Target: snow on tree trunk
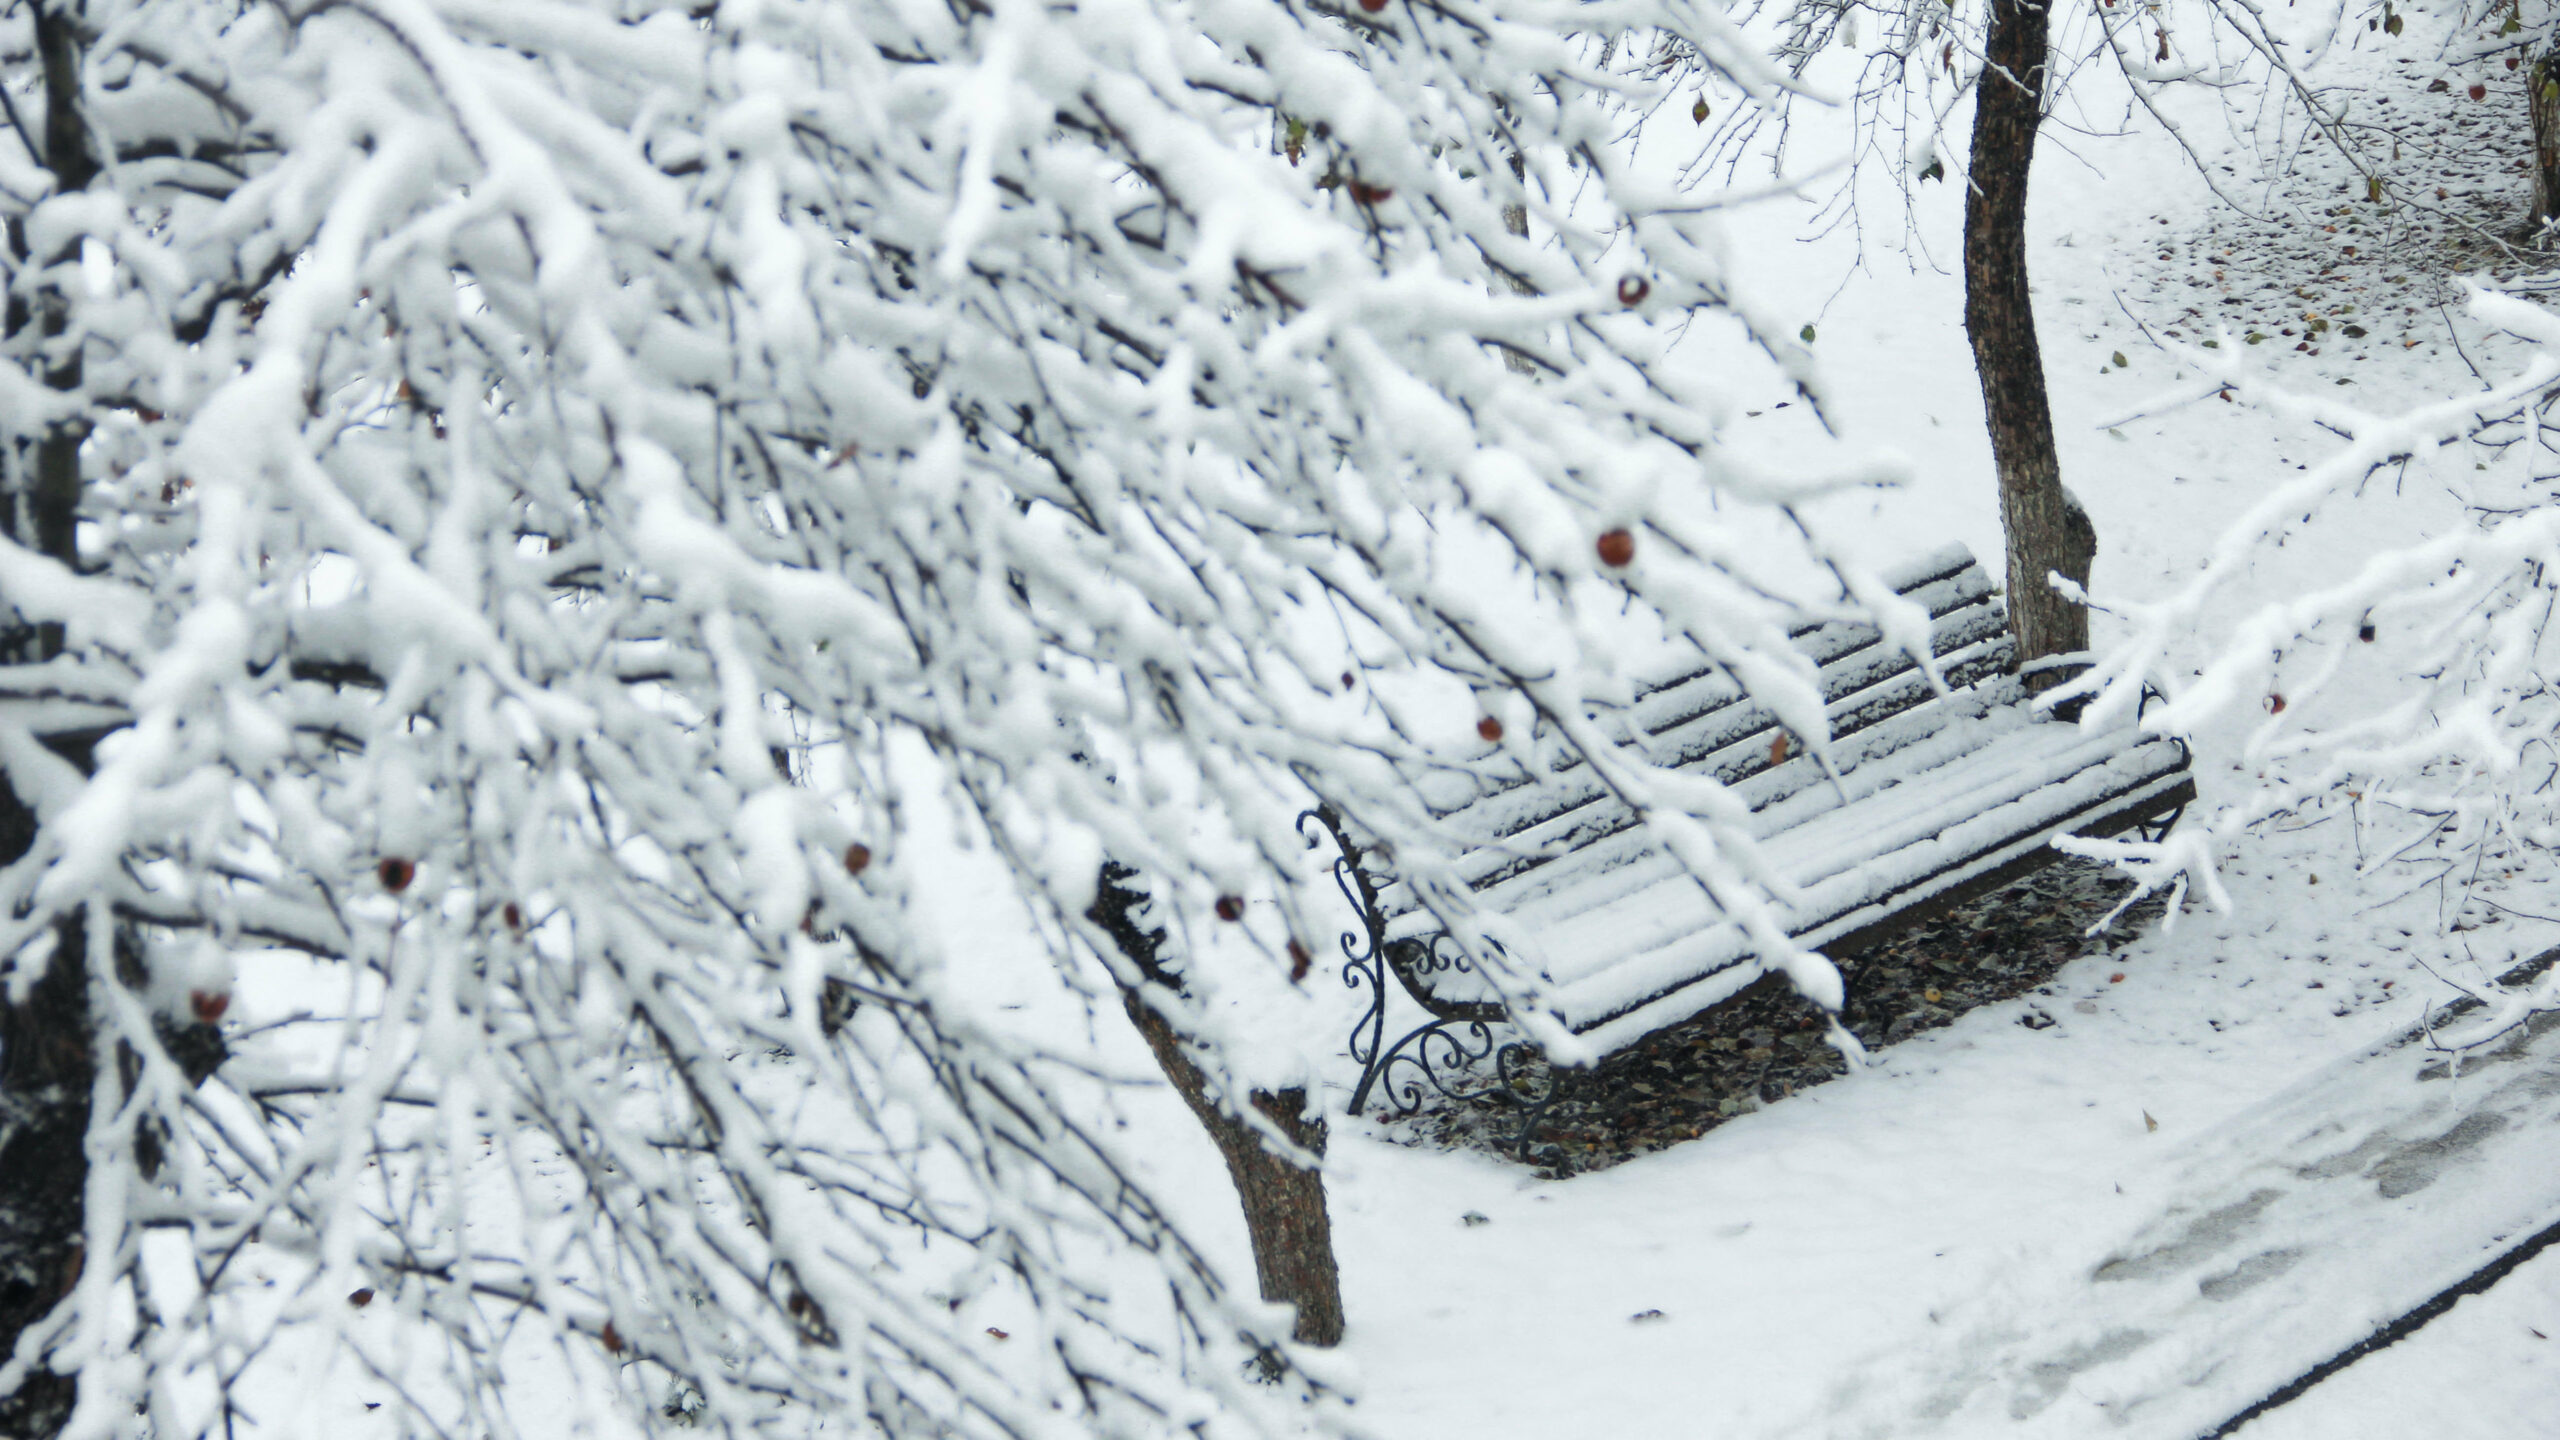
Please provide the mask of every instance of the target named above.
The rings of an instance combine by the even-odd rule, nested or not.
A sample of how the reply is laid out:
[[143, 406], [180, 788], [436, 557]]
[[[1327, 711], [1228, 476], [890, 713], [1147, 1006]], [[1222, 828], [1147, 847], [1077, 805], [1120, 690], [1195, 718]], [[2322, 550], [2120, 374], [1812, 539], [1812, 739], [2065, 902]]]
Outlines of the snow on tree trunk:
[[[0, 1357], [15, 1355], [25, 1331], [43, 1321], [67, 1294], [83, 1268], [82, 1205], [90, 1168], [85, 1151], [97, 1054], [85, 967], [69, 961], [52, 965], [22, 992], [0, 992]], [[12, 540], [67, 567], [77, 568], [81, 446], [87, 428], [75, 413], [17, 435], [0, 452], [0, 526]], [[40, 7], [30, 17], [40, 76], [41, 163], [57, 193], [78, 193], [99, 171], [78, 109], [82, 48], [71, 15]], [[13, 339], [29, 329], [58, 348], [38, 369], [42, 385], [57, 393], [76, 393], [82, 385], [82, 351], [59, 344], [69, 325], [71, 302], [56, 282], [13, 301], [5, 321]], [[14, 1385], [0, 1382], [0, 1436], [51, 1437], [68, 1422], [77, 1396], [73, 1377], [36, 1366]], [[0, 866], [24, 860], [36, 838], [36, 817], [5, 779], [0, 777]], [[64, 651], [63, 625], [10, 625], [0, 639], [7, 660], [22, 665], [52, 661]], [[58, 266], [77, 259], [76, 246], [33, 238], [20, 217], [8, 226], [9, 250], [18, 265]], [[63, 757], [87, 771], [93, 735], [46, 737]], [[54, 927], [55, 950], [72, 956], [83, 950], [81, 922], [73, 916]]]
[[[1163, 964], [1164, 929], [1146, 929], [1137, 914], [1148, 898], [1129, 883], [1138, 877], [1122, 868], [1106, 866], [1098, 882], [1096, 903], [1089, 915], [1145, 980], [1119, 989], [1124, 1008], [1178, 1094], [1201, 1122], [1224, 1159], [1242, 1205], [1262, 1299], [1294, 1307], [1293, 1339], [1325, 1348], [1339, 1344], [1345, 1323], [1322, 1169], [1295, 1163], [1275, 1150], [1264, 1132], [1211, 1090], [1211, 1080], [1186, 1051], [1185, 1039], [1149, 995], [1182, 995], [1182, 979]], [[1271, 1136], [1321, 1161], [1328, 1136], [1323, 1121], [1306, 1117], [1307, 1092], [1295, 1088], [1275, 1092], [1249, 1091], [1248, 1102]]]
[[2085, 587], [2097, 542], [2087, 516], [2061, 479], [2028, 281], [2026, 231], [2029, 171], [2041, 117], [2049, 55], [2049, 11], [2031, 0], [1991, 0], [1984, 71], [1978, 85], [1965, 218], [1966, 329], [1974, 352], [1989, 425], [2007, 549], [2008, 609], [2021, 663], [2088, 648], [2086, 610], [2055, 591], [2047, 579], [2055, 573]]
[[[1296, 1164], [1274, 1151], [1261, 1130], [1237, 1118], [1209, 1096], [1204, 1074], [1186, 1055], [1170, 1023], [1135, 991], [1123, 994], [1128, 1013], [1175, 1088], [1202, 1123], [1223, 1157], [1241, 1202], [1262, 1299], [1294, 1307], [1292, 1339], [1321, 1348], [1339, 1345], [1346, 1324], [1321, 1168]], [[1327, 1139], [1325, 1123], [1306, 1118], [1306, 1090], [1252, 1091], [1248, 1099], [1260, 1118], [1291, 1144], [1321, 1160]]]

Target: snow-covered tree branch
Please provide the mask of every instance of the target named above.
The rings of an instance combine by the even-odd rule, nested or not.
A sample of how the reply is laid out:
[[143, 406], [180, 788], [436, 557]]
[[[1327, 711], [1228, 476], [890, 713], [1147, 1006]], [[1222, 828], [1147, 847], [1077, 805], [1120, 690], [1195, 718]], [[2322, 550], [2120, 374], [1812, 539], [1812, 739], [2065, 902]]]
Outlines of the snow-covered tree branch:
[[[2098, 717], [2141, 706], [2146, 684], [2166, 699], [2143, 714], [2143, 724], [2165, 733], [2229, 735], [2243, 775], [2207, 786], [2210, 811], [2164, 842], [2074, 841], [2069, 848], [2118, 859], [2151, 888], [2199, 886], [2225, 904], [2213, 867], [2222, 848], [2271, 815], [2342, 807], [2358, 830], [2358, 851], [2376, 868], [2417, 855], [2456, 907], [2481, 866], [2560, 842], [2551, 738], [2555, 722], [2553, 605], [2560, 562], [2560, 518], [2547, 499], [2555, 467], [2548, 411], [2560, 366], [2560, 320], [2530, 300], [2474, 289], [2471, 315], [2534, 345], [2516, 372], [2471, 393], [2384, 413], [2274, 385], [2239, 363], [2189, 351], [2204, 377], [2188, 389], [2197, 400], [2223, 393], [2343, 438], [2327, 459], [2278, 481], [2224, 530], [2199, 571], [2158, 597], [2098, 596], [2130, 631], [2074, 689], [2096, 693]], [[2380, 543], [2360, 511], [2388, 503], [2400, 543]], [[2244, 603], [2242, 589], [2280, 599]]]
[[[1535, 769], [1580, 752], [1665, 830], [1708, 888], [1817, 994], [1826, 970], [1779, 935], [1734, 805], [1619, 754], [1595, 717], [1633, 693], [1648, 644], [1706, 653], [1808, 738], [1824, 732], [1809, 665], [1786, 644], [1812, 572], [1836, 577], [1816, 609], [1878, 608], [1925, 655], [1914, 617], [1796, 521], [1797, 501], [1887, 472], [1753, 474], [1717, 452], [1717, 399], [1669, 349], [1701, 306], [1760, 317], [1728, 288], [1704, 205], [1627, 162], [1610, 137], [1672, 81], [1621, 59], [1670, 36], [1755, 95], [1781, 86], [1714, 8], [1684, 0], [1483, 5], [1176, 0], [1133, 6], [393, 0], [248, 6], [97, 0], [15, 7], [4, 30], [9, 532], [0, 593], [18, 617], [0, 732], [15, 838], [1, 854], [9, 1144], [73, 1135], [76, 1237], [21, 1232], [0, 1395], [68, 1435], [230, 1431], [258, 1367], [344, 1343], [400, 1387], [413, 1429], [514, 1434], [498, 1381], [536, 1366], [653, 1414], [749, 1432], [851, 1411], [893, 1435], [1244, 1434], [1343, 1422], [1264, 1308], [1236, 1296], [1174, 1230], [1091, 1119], [1082, 1046], [1032, 1047], [988, 1024], [919, 913], [916, 807], [964, 809], [1029, 899], [1074, 998], [1106, 975], [1169, 1011], [1228, 1093], [1305, 1077], [1236, 1073], [1216, 995], [1261, 997], [1261, 1025], [1313, 1006], [1291, 973], [1336, 925], [1294, 822], [1320, 799], [1384, 844], [1471, 935], [1431, 824], [1430, 785], [1498, 744]], [[1160, 921], [1225, 938], [1232, 977], [1177, 995], [1132, 969], [1087, 916], [1105, 859], [1151, 878]], [[992, 1350], [959, 1316], [987, 1291], [1026, 1303], [1039, 1329]], [[406, 1349], [367, 1348], [355, 1317], [396, 1305]], [[1807, 386], [1801, 350], [1762, 341]]]

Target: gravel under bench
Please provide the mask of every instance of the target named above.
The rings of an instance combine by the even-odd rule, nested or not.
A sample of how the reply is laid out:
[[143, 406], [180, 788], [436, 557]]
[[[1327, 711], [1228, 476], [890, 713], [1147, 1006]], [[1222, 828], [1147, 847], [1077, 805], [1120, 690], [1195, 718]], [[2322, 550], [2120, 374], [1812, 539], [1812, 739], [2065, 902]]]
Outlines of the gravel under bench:
[[[1826, 1043], [1820, 1014], [1774, 975], [1720, 1005], [1613, 1054], [1591, 1071], [1556, 1071], [1534, 1056], [1514, 1068], [1509, 1088], [1495, 1083], [1488, 1063], [1467, 1076], [1468, 1100], [1433, 1095], [1415, 1113], [1389, 1123], [1387, 1134], [1406, 1143], [1472, 1147], [1515, 1160], [1524, 1097], [1544, 1096], [1559, 1077], [1564, 1085], [1530, 1138], [1531, 1161], [1541, 1173], [1558, 1176], [1603, 1168], [1699, 1136], [1719, 1123], [1845, 1073], [1845, 1061]], [[1948, 1023], [1971, 1008], [2037, 991], [2070, 959], [2113, 951], [2159, 919], [2165, 897], [2146, 897], [2097, 936], [2084, 933], [2121, 900], [2131, 884], [2097, 861], [2065, 859], [2017, 882], [1913, 925], [1860, 955], [1835, 957], [1847, 985], [1844, 1023], [1872, 1052]], [[2031, 1006], [2019, 1022], [2040, 1029], [2054, 1018]]]

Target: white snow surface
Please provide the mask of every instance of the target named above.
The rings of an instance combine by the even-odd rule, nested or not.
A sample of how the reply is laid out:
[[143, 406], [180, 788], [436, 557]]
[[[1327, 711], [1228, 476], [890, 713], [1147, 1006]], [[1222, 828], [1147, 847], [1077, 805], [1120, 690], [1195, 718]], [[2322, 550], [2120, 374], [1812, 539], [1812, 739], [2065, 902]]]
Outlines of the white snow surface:
[[[2261, 826], [2224, 851], [2227, 912], [2190, 899], [2174, 925], [2108, 940], [2041, 990], [1890, 1049], [1871, 1070], [1735, 1120], [1677, 1149], [1558, 1183], [1484, 1156], [1413, 1148], [1394, 1127], [1337, 1117], [1327, 1169], [1351, 1328], [1341, 1357], [1369, 1433], [1409, 1440], [1608, 1436], [2196, 1435], [2560, 1214], [2560, 1034], [2436, 1081], [2401, 1038], [2429, 1006], [2560, 941], [2547, 858], [2482, 878], [2481, 893], [2521, 914], [2470, 904], [2422, 860], [2378, 863], [2425, 828], [2342, 794]], [[2154, 596], [2197, 567], [2219, 526], [2333, 442], [2257, 410], [2209, 402], [2128, 420], [2181, 374], [2128, 320], [2134, 239], [2195, 228], [2210, 201], [2170, 141], [2138, 121], [2126, 135], [2053, 133], [2041, 155], [2032, 223], [2039, 303], [2066, 473], [2103, 536], [2095, 592]], [[1878, 566], [1953, 540], [1998, 566], [1997, 512], [1952, 263], [1960, 191], [1923, 192], [1913, 261], [1799, 238], [1808, 210], [1786, 202], [1734, 216], [1734, 253], [1751, 291], [1817, 320], [1837, 424], [1911, 455], [1912, 485], [1823, 507], [1832, 527]], [[2534, 1434], [2559, 1398], [2560, 1270], [2549, 1255], [2242, 1433], [2265, 1437]], [[1073, 1025], [1108, 1063], [1099, 1099], [1142, 1140], [1151, 1182], [1230, 1277], [1253, 1274], [1223, 1165], [1116, 1014], [1023, 1014], [1056, 994], [1018, 980], [1050, 963], [991, 855], [945, 836], [949, 858], [927, 887], [951, 954], [969, 956], [984, 1021], [1050, 1037]], [[2375, 406], [2461, 391], [2518, 347], [2449, 311], [2353, 350], [2238, 352], [2289, 387], [2344, 385]], [[388, 1431], [387, 1384], [344, 1363], [283, 1396], [257, 1433], [354, 1439]], [[2334, 520], [2330, 543], [2350, 550], [2404, 540], [2429, 499], [2377, 496]], [[1811, 421], [1775, 392], [1729, 428], [1775, 470]], [[2195, 738], [2208, 801], [2249, 779], [2237, 731]], [[1717, 336], [1703, 325], [1688, 348], [1710, 367]], [[1351, 1075], [1345, 1060], [1327, 1094], [1338, 1110]]]
[[[2380, 863], [2419, 828], [2339, 793], [2223, 849], [2229, 912], [2189, 899], [2174, 926], [2109, 941], [2046, 988], [1891, 1049], [1871, 1071], [1776, 1104], [1670, 1151], [1557, 1183], [1486, 1157], [1410, 1148], [1393, 1127], [1338, 1121], [1328, 1173], [1366, 1423], [1401, 1440], [1576, 1436], [2197, 1435], [2560, 1216], [2550, 1039], [2515, 1062], [2422, 1082], [2422, 1056], [2395, 1043], [2434, 1005], [2560, 940], [2560, 925], [2471, 904], [2416, 861]], [[2138, 330], [2148, 239], [2202, 229], [2212, 202], [2170, 142], [2136, 119], [2125, 135], [2047, 134], [2031, 216], [2039, 310], [2066, 474], [2103, 537], [2094, 591], [2159, 595], [2200, 564], [2222, 524], [2336, 444], [2308, 427], [2212, 400], [2142, 413], [2185, 374]], [[1958, 191], [1930, 189], [1921, 200], [1914, 267], [1880, 253], [1855, 270], [1841, 237], [1808, 243], [1785, 205], [1735, 216], [1736, 253], [1759, 294], [1796, 297], [1819, 330], [1836, 422], [1912, 455], [1914, 484], [1828, 513], [1881, 566], [1952, 539], [1998, 566], [1997, 512], [1954, 274]], [[2246, 1436], [2524, 1435], [2545, 1430], [2560, 1376], [2560, 1266], [2549, 1256], [2242, 1432]], [[2329, 387], [2383, 410], [2465, 390], [2513, 365], [2520, 346], [2458, 310], [2414, 310], [2364, 345], [2219, 347], [2287, 388]], [[1222, 1172], [1167, 1097], [1130, 1099], [1133, 1122], [1160, 1132], [1165, 1186], [1240, 1274], [1248, 1262]], [[2325, 516], [2325, 556], [2367, 554], [2440, 522], [2430, 497], [2376, 495]], [[2237, 728], [2196, 737], [2208, 802], [2250, 778]], [[2547, 916], [2554, 868], [2544, 859], [2481, 883], [2498, 904]], [[1810, 422], [1775, 394], [1733, 430], [1775, 458]], [[2300, 581], [2271, 565], [2251, 604]], [[2224, 294], [2282, 279], [2233, 269]], [[2197, 1232], [2178, 1264], [2139, 1266]], [[2039, 1031], [2017, 1024], [2031, 1006], [2060, 1021]], [[2230, 1210], [2277, 1190], [2243, 1225]]]

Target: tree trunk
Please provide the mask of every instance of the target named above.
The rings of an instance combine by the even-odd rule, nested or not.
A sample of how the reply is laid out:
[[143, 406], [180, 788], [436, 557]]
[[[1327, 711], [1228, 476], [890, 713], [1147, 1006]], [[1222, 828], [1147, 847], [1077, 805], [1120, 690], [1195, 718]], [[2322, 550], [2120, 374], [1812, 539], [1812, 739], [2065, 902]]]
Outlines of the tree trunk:
[[[84, 956], [58, 947], [46, 970], [19, 1005], [0, 1000], [0, 1362], [13, 1352], [22, 1333], [48, 1315], [69, 1292], [81, 1269], [82, 1200], [87, 1172], [84, 1148], [94, 1070]], [[61, 1431], [76, 1400], [75, 1382], [38, 1362], [13, 1392], [0, 1396], [0, 1435], [16, 1440], [43, 1440]], [[35, 817], [0, 783], [0, 856], [12, 861], [24, 855], [34, 835]]]
[[[1525, 239], [1529, 234], [1527, 208], [1523, 204], [1503, 206], [1502, 217], [1506, 231], [1513, 236]], [[1526, 356], [1516, 351], [1506, 351], [1505, 356], [1506, 364], [1514, 373], [1534, 374], [1537, 368]], [[1536, 289], [1524, 274], [1508, 273], [1506, 278], [1513, 293], [1524, 297], [1536, 295]], [[1525, 161], [1516, 152], [1509, 161], [1516, 180], [1525, 178]]]
[[2088, 648], [2086, 610], [2052, 591], [2047, 577], [2055, 572], [2085, 586], [2097, 546], [2093, 528], [2061, 479], [2028, 285], [2025, 232], [2029, 169], [2038, 127], [2049, 52], [2048, 10], [2029, 0], [1993, 0], [1984, 74], [1978, 86], [1965, 224], [1966, 322], [1986, 406], [2006, 538], [2009, 614], [2018, 644], [2018, 663]]
[[[1206, 1077], [1185, 1051], [1181, 1035], [1138, 989], [1124, 986], [1121, 993], [1125, 1009], [1178, 1093], [1208, 1131], [1225, 1160], [1243, 1208], [1263, 1300], [1295, 1306], [1294, 1339], [1325, 1348], [1340, 1343], [1344, 1320], [1322, 1171], [1296, 1165], [1268, 1148], [1261, 1133], [1226, 1109], [1209, 1094]], [[1110, 934], [1123, 955], [1151, 982], [1181, 994], [1181, 980], [1160, 963], [1163, 930], [1142, 930], [1134, 912], [1146, 897], [1126, 884], [1133, 872], [1106, 863], [1090, 917]], [[1320, 1157], [1326, 1146], [1326, 1125], [1305, 1117], [1305, 1091], [1253, 1092], [1249, 1102], [1278, 1132], [1303, 1150]]]
[[[56, 924], [56, 944], [43, 974], [19, 1004], [0, 998], [0, 1363], [13, 1354], [24, 1331], [44, 1319], [66, 1295], [81, 1271], [87, 1134], [95, 1063], [84, 927], [75, 915]], [[18, 542], [77, 568], [76, 528], [84, 428], [56, 424], [37, 434], [11, 436], [0, 524]], [[59, 193], [85, 189], [98, 172], [77, 104], [81, 57], [70, 21], [56, 6], [35, 6], [33, 28], [44, 76], [43, 157]], [[76, 1382], [37, 1361], [14, 1391], [0, 1396], [0, 1437], [41, 1440], [59, 1433], [75, 1405]], [[0, 866], [20, 860], [34, 844], [36, 819], [0, 774]], [[0, 659], [21, 663], [55, 658], [64, 648], [61, 624], [0, 629]], [[13, 335], [33, 322], [48, 339], [67, 331], [67, 306], [58, 293], [45, 293], [32, 309], [14, 297], [6, 319]], [[54, 390], [77, 390], [83, 381], [77, 348], [57, 359], [44, 378]], [[23, 224], [12, 224], [8, 238], [20, 264], [60, 262], [65, 256], [32, 256]], [[97, 737], [48, 742], [86, 772]]]
[[2556, 36], [2531, 59], [2528, 75], [2528, 101], [2533, 145], [2531, 207], [2528, 243], [2539, 243], [2542, 224], [2560, 216], [2560, 36]]

